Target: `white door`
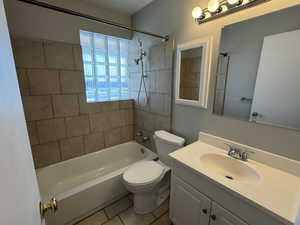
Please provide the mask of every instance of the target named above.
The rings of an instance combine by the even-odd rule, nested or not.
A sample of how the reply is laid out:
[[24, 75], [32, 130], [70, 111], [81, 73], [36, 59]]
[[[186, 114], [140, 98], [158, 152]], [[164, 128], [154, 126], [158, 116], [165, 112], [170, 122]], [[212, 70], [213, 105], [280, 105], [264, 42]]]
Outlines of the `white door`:
[[299, 67], [300, 63], [300, 47], [299, 43], [300, 37], [300, 30], [292, 31], [265, 37], [263, 44], [258, 71], [252, 107], [252, 115], [255, 111], [259, 115], [250, 119], [260, 123], [276, 125], [289, 128], [300, 128], [300, 118], [299, 114], [300, 110], [300, 102], [299, 98], [300, 94], [300, 71]]
[[40, 196], [37, 183], [26, 126], [22, 104], [18, 84], [14, 61], [9, 36], [4, 8], [3, 4], [3, 0], [0, 0], [0, 197], [1, 201], [0, 208], [0, 225], [39, 225], [43, 222], [40, 217], [39, 208]]
[[209, 225], [210, 205], [211, 201], [199, 192], [194, 189], [179, 179], [172, 175], [171, 188], [170, 211], [170, 217], [173, 223], [177, 225]]
[[243, 221], [232, 214], [228, 211], [223, 208], [217, 204], [213, 202], [212, 204], [211, 217], [210, 221], [210, 225], [247, 225], [247, 223], [243, 222]]

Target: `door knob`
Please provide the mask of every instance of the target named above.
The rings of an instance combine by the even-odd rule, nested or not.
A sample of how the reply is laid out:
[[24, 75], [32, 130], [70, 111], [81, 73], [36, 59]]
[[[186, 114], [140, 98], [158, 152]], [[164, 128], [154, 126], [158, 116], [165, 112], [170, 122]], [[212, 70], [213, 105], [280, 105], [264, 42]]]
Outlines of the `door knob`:
[[44, 217], [46, 212], [49, 210], [53, 211], [54, 212], [58, 209], [57, 200], [54, 198], [52, 198], [48, 204], [43, 204], [45, 203], [40, 202], [40, 212], [42, 217]]
[[202, 209], [202, 212], [205, 214], [207, 214], [208, 210], [207, 212], [207, 209]]

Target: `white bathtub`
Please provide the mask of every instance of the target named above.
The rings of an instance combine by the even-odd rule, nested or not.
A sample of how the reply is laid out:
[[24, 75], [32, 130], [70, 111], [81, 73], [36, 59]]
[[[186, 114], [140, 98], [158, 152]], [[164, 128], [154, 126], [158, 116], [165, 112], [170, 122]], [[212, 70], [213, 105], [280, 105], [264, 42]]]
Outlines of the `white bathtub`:
[[122, 174], [127, 167], [136, 162], [142, 160], [151, 160], [157, 157], [155, 153], [135, 142], [126, 143], [111, 147], [100, 151], [62, 162], [43, 168], [37, 170], [37, 174], [41, 195], [43, 202], [47, 202], [54, 196], [58, 202], [58, 209], [55, 214], [49, 213], [46, 214], [46, 221], [47, 225], [54, 225], [71, 224], [86, 215], [107, 205], [128, 193], [122, 182]]

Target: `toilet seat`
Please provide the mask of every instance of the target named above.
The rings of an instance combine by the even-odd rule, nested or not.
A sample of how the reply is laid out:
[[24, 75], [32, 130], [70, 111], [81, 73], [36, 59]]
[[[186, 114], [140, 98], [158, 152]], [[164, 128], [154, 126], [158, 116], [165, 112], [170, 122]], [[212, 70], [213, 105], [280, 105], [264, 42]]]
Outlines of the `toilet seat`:
[[156, 183], [157, 180], [158, 182], [164, 173], [165, 169], [165, 168], [159, 164], [153, 161], [142, 161], [144, 162], [139, 162], [131, 166], [124, 172], [123, 177], [124, 181], [133, 186], [142, 186], [153, 183]]

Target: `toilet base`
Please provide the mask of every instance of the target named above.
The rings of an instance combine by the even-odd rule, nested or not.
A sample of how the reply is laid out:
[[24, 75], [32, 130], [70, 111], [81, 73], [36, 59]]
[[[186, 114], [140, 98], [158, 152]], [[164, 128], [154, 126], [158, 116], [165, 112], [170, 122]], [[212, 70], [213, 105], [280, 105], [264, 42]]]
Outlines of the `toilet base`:
[[140, 214], [146, 214], [151, 212], [155, 209], [157, 208], [157, 192], [151, 191], [150, 192], [142, 193], [135, 193], [134, 196], [134, 209], [135, 213]]

